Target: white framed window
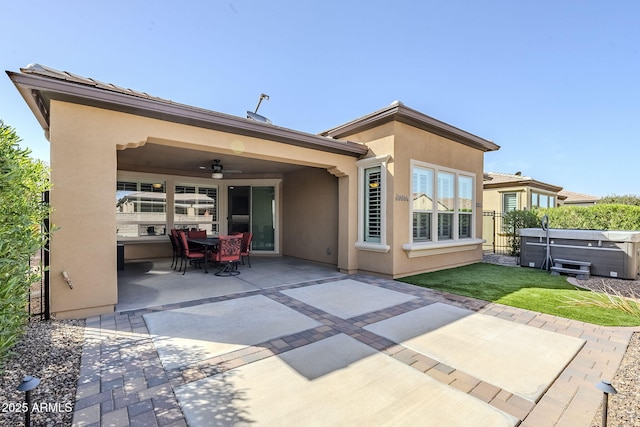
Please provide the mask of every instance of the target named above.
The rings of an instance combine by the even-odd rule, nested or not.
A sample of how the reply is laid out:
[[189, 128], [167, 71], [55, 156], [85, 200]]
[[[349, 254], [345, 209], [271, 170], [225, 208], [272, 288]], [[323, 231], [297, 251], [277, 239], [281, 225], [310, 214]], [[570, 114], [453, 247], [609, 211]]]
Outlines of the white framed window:
[[420, 168], [414, 168], [412, 171], [412, 218], [413, 242], [430, 241], [432, 238], [432, 221], [434, 206], [434, 173], [432, 169]]
[[545, 208], [555, 207], [555, 196], [546, 194], [532, 191], [531, 194], [531, 207], [534, 208], [534, 207]]
[[455, 185], [455, 174], [450, 172], [442, 171], [437, 171], [437, 225], [437, 241], [454, 239], [454, 222], [456, 209], [455, 204], [455, 194], [456, 190]]
[[464, 171], [459, 171], [413, 160], [411, 164], [412, 184], [411, 223], [411, 243], [418, 243], [455, 242], [461, 240], [474, 238], [475, 220], [475, 174]]
[[116, 234], [118, 238], [133, 238], [166, 235], [167, 225], [166, 198], [166, 182], [163, 180], [127, 178], [118, 178], [116, 185]]
[[475, 202], [473, 197], [474, 191], [474, 180], [472, 177], [464, 175], [458, 175], [457, 207], [458, 213], [458, 236], [460, 239], [473, 237], [473, 224], [474, 206]]
[[364, 241], [368, 242], [381, 243], [382, 219], [382, 191], [381, 178], [382, 170], [380, 165], [364, 168], [365, 192], [364, 211]]
[[186, 183], [177, 183], [174, 188], [174, 227], [180, 229], [193, 229], [206, 230], [208, 235], [219, 235], [219, 223], [218, 214], [219, 200], [218, 198], [219, 190], [217, 185], [202, 185]]
[[517, 193], [514, 192], [502, 193], [502, 202], [503, 213], [511, 212], [518, 209], [518, 202]]
[[358, 241], [356, 245], [357, 249], [384, 252], [388, 252], [390, 248], [386, 243], [386, 203], [387, 195], [386, 180], [387, 162], [391, 156], [379, 156], [356, 161], [358, 169]]

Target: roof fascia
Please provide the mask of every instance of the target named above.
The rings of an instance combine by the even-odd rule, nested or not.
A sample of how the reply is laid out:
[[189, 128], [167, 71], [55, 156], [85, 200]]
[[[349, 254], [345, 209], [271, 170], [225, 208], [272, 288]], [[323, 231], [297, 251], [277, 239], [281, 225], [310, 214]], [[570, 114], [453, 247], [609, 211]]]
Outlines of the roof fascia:
[[410, 108], [399, 102], [395, 102], [387, 107], [360, 118], [324, 132], [320, 135], [326, 135], [335, 138], [340, 138], [378, 126], [394, 120], [438, 135], [480, 150], [484, 152], [498, 150], [500, 146], [490, 141], [455, 127], [431, 117], [416, 110]]
[[518, 181], [514, 181], [502, 182], [497, 183], [487, 182], [483, 183], [483, 189], [496, 189], [500, 188], [521, 187], [527, 187], [535, 189], [543, 190], [556, 193], [563, 189], [563, 187], [556, 186], [549, 184], [544, 183], [534, 180], [522, 180]]
[[56, 100], [118, 111], [163, 120], [279, 142], [356, 157], [366, 154], [369, 149], [363, 144], [347, 141], [337, 140], [323, 136], [319, 136], [212, 111], [181, 104], [136, 96], [98, 88], [82, 84], [31, 74], [18, 73], [7, 71], [7, 73], [33, 112], [45, 132], [49, 129], [48, 100]]

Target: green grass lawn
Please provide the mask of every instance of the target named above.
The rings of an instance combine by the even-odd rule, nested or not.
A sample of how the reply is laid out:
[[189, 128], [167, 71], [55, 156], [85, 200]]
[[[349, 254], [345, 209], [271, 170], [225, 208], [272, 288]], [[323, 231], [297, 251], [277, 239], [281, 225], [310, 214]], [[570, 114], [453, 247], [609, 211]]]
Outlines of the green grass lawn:
[[479, 263], [471, 265], [407, 277], [398, 280], [419, 286], [530, 310], [604, 326], [640, 326], [640, 317], [631, 315], [614, 307], [599, 307], [591, 305], [578, 305], [569, 301], [574, 300], [583, 300], [594, 296], [593, 292], [578, 289], [568, 283], [565, 276], [552, 276], [547, 272], [531, 268], [502, 266], [484, 263]]

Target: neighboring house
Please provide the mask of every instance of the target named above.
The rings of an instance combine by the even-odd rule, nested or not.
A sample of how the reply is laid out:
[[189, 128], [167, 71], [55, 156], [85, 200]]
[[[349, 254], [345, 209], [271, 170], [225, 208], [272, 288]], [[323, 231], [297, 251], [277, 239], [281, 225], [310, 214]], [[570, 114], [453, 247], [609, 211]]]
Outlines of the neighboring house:
[[538, 207], [542, 208], [555, 207], [563, 204], [564, 196], [560, 194], [562, 187], [538, 181], [529, 176], [524, 176], [519, 172], [512, 174], [489, 172], [484, 174], [483, 191], [483, 238], [485, 242], [483, 246], [485, 250], [496, 252], [509, 252], [507, 235], [502, 228], [502, 218], [505, 213], [516, 210], [524, 210]]
[[[483, 153], [499, 149], [498, 145], [421, 113], [398, 102], [316, 136], [267, 123], [184, 105], [35, 64], [17, 72], [6, 71], [45, 132], [50, 143], [52, 224], [57, 228], [51, 242], [50, 268], [51, 310], [59, 318], [84, 317], [111, 312], [118, 301], [116, 244], [125, 244], [125, 256], [128, 260], [172, 256], [167, 232], [170, 228], [205, 228], [209, 234], [225, 234], [242, 229], [254, 232], [254, 253], [294, 257], [329, 264], [348, 274], [360, 272], [393, 278], [477, 262], [482, 259]], [[73, 290], [63, 281], [63, 271], [73, 281]]]
[[583, 194], [573, 192], [565, 190], [561, 190], [558, 195], [564, 198], [562, 202], [563, 205], [580, 206], [592, 206], [598, 203], [601, 199], [600, 197]]
[[514, 210], [520, 210], [529, 209], [537, 207], [543, 208], [559, 206], [564, 201], [564, 196], [560, 194], [562, 187], [557, 186], [539, 181], [527, 176], [523, 176], [519, 171], [514, 174], [509, 174], [492, 172], [484, 173], [483, 192], [483, 209], [485, 212], [490, 211], [501, 213], [505, 213]]

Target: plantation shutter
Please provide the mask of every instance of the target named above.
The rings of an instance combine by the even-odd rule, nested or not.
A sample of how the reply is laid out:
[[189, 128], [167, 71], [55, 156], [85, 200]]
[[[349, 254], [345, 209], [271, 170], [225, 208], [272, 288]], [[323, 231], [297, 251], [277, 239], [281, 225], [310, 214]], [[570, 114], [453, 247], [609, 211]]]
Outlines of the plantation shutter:
[[382, 218], [381, 213], [382, 202], [381, 198], [382, 194], [381, 185], [381, 166], [365, 169], [365, 241], [370, 242], [381, 242]]
[[508, 212], [513, 211], [517, 209], [517, 198], [515, 193], [507, 193], [503, 194], [503, 212]]

